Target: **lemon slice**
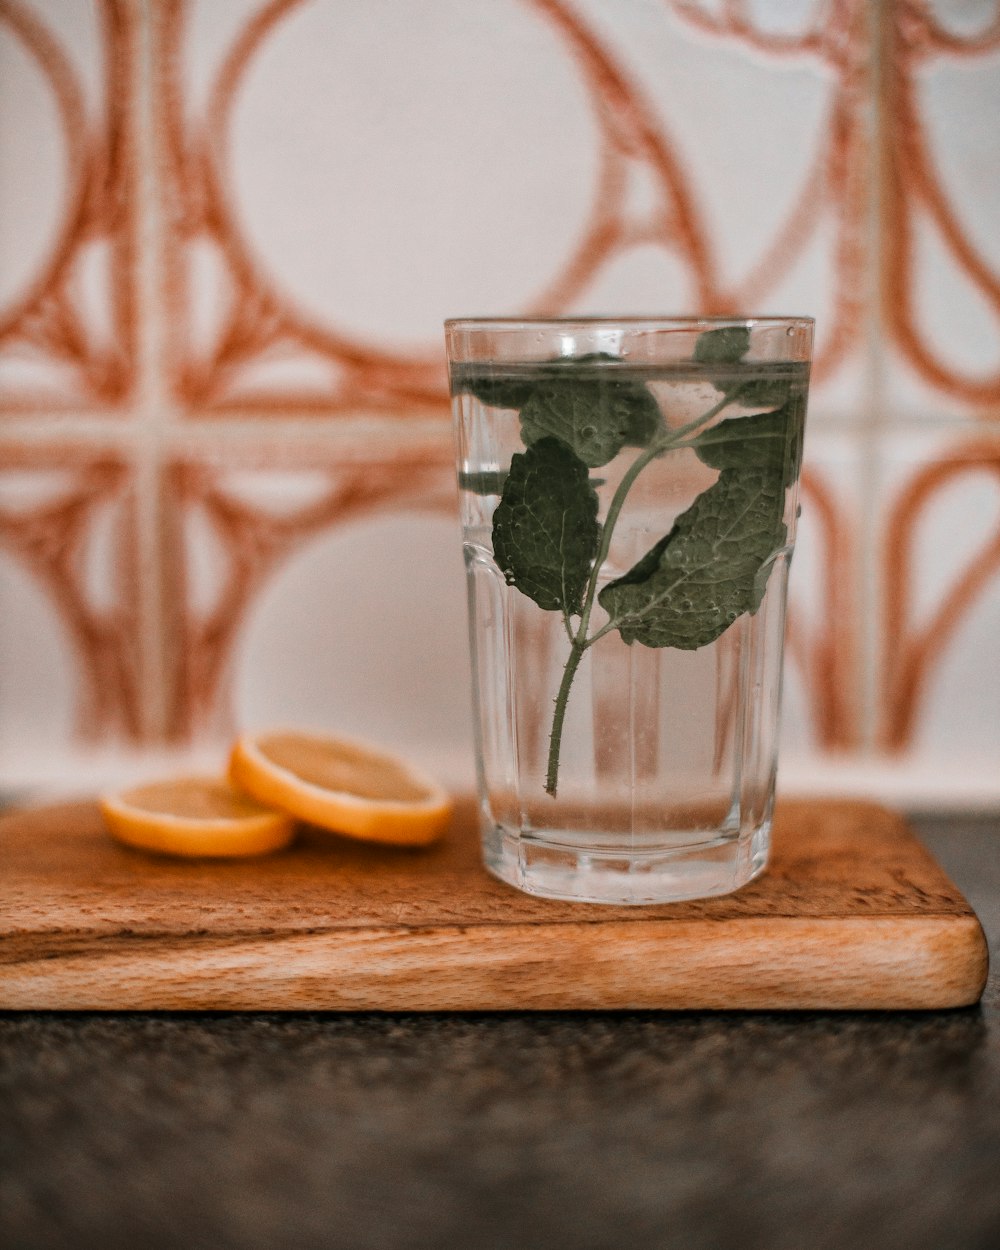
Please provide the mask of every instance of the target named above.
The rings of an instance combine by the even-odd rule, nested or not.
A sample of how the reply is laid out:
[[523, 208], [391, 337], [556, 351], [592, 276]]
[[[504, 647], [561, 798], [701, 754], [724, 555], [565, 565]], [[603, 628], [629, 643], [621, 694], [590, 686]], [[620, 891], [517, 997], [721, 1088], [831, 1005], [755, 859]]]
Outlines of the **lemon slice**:
[[397, 845], [424, 845], [437, 839], [448, 826], [453, 806], [449, 796], [440, 785], [402, 758], [360, 741], [293, 731], [279, 731], [239, 737], [230, 758], [230, 780], [260, 801], [282, 809], [310, 823], [353, 838]]
[[183, 857], [235, 857], [259, 855], [285, 848], [295, 835], [295, 822], [286, 812], [276, 811], [233, 789], [225, 780], [187, 777], [142, 785], [100, 798], [99, 806], [109, 831], [117, 840], [140, 849]]

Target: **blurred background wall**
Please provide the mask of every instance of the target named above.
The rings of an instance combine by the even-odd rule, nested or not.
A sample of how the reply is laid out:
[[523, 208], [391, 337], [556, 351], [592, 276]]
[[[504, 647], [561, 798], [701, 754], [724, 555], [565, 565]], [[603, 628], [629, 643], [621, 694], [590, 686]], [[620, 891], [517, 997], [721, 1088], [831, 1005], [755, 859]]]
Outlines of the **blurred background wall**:
[[800, 543], [793, 572], [782, 782], [785, 789], [861, 790], [919, 807], [1000, 804], [1000, 7], [995, 0], [28, 0], [0, 0], [0, 788], [85, 786], [177, 753], [213, 757], [236, 725], [311, 724], [368, 735], [409, 751], [456, 783], [472, 777], [464, 605], [441, 331], [445, 315], [592, 312], [808, 312], [819, 320]]

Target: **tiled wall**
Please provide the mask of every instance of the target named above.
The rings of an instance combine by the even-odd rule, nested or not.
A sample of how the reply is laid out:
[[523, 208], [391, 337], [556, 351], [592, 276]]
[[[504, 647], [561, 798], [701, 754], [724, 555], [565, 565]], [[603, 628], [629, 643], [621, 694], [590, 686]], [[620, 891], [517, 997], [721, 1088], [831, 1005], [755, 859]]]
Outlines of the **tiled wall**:
[[0, 0], [0, 786], [82, 784], [157, 763], [173, 749], [212, 756], [235, 725], [297, 722], [354, 731], [409, 750], [451, 779], [470, 776], [464, 609], [440, 323], [446, 315], [489, 313], [763, 311], [815, 314], [819, 328], [788, 663], [783, 780], [786, 787], [858, 788], [921, 804], [1000, 801], [1000, 10], [993, 0], [141, 0]]

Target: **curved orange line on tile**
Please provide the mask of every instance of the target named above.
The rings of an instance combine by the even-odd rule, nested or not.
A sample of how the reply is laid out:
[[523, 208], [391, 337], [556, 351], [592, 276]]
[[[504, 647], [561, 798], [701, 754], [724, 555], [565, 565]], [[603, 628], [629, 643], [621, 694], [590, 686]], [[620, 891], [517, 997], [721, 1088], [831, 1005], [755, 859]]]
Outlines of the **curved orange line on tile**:
[[823, 541], [823, 552], [820, 562], [820, 581], [822, 588], [820, 623], [813, 635], [808, 636], [796, 618], [793, 607], [789, 614], [788, 645], [790, 654], [803, 675], [809, 695], [817, 742], [823, 749], [844, 749], [858, 746], [861, 739], [857, 693], [858, 616], [854, 599], [853, 559], [854, 546], [848, 525], [832, 492], [819, 476], [806, 467], [802, 471], [801, 487], [804, 503], [814, 515]]
[[823, 53], [828, 43], [826, 32], [823, 28], [814, 28], [801, 35], [783, 35], [760, 31], [746, 14], [746, 7], [738, 0], [723, 0], [719, 14], [705, 10], [690, 0], [666, 0], [668, 7], [690, 25], [712, 36], [731, 36], [743, 44], [774, 55], [797, 54], [802, 52]]
[[[553, 22], [577, 57], [594, 89], [594, 99], [603, 123], [606, 151], [619, 152], [619, 144], [641, 153], [656, 172], [660, 186], [666, 193], [670, 204], [669, 235], [685, 259], [695, 282], [699, 309], [706, 313], [727, 311], [725, 297], [719, 289], [714, 264], [691, 191], [687, 187], [680, 159], [637, 87], [613, 63], [609, 53], [560, 0], [528, 0], [531, 5]], [[612, 249], [592, 248], [585, 239], [577, 254], [576, 264], [589, 278]], [[577, 290], [569, 285], [549, 307], [565, 307]], [[607, 221], [616, 214], [611, 204], [598, 218]]]
[[[2, 448], [5, 469], [71, 469], [75, 480], [58, 500], [30, 509], [0, 509], [0, 544], [45, 590], [79, 660], [78, 671], [81, 682], [75, 714], [80, 738], [93, 741], [114, 731], [137, 741], [141, 733], [133, 615], [126, 606], [103, 612], [92, 607], [85, 592], [82, 553], [96, 510], [111, 498], [120, 496], [128, 475], [125, 463], [114, 454], [102, 454], [80, 468], [87, 449], [67, 443], [39, 454], [35, 449], [14, 446]], [[138, 565], [133, 526], [119, 553], [126, 602], [134, 596]]]
[[[25, 292], [0, 320], [0, 346], [27, 344], [40, 359], [70, 367], [78, 392], [73, 400], [9, 392], [0, 397], [3, 412], [10, 415], [82, 404], [120, 405], [131, 385], [138, 315], [134, 301], [134, 202], [129, 193], [131, 137], [129, 127], [128, 69], [133, 55], [134, 10], [119, 0], [104, 0], [100, 7], [104, 38], [104, 111], [100, 131], [90, 132], [82, 90], [65, 51], [43, 22], [14, 0], [0, 0], [0, 19], [8, 23], [41, 68], [54, 93], [66, 142], [68, 173], [67, 199], [62, 225], [46, 263]], [[111, 253], [109, 280], [114, 342], [108, 346], [95, 342], [77, 305], [73, 268], [82, 248], [93, 238], [107, 239]]]
[[921, 513], [944, 486], [970, 473], [986, 471], [995, 475], [1000, 486], [1000, 444], [985, 440], [953, 451], [947, 459], [930, 464], [916, 474], [897, 499], [888, 517], [884, 547], [886, 587], [884, 608], [886, 684], [885, 714], [880, 730], [881, 744], [891, 751], [901, 751], [912, 741], [921, 704], [934, 669], [940, 663], [957, 630], [991, 580], [1000, 572], [1000, 526], [965, 566], [926, 623], [919, 628], [911, 620], [914, 532]]
[[122, 0], [104, 0], [101, 8], [105, 39], [105, 91], [106, 129], [93, 163], [86, 226], [88, 235], [105, 235], [116, 258], [110, 269], [111, 312], [116, 331], [114, 344], [98, 354], [91, 350], [92, 368], [93, 392], [113, 404], [125, 399], [130, 388], [137, 348], [139, 317], [136, 276], [140, 229], [134, 184], [137, 161], [130, 68], [136, 54], [135, 12]]
[[37, 64], [51, 89], [56, 101], [66, 148], [66, 207], [50, 255], [41, 272], [0, 319], [0, 339], [12, 334], [24, 318], [56, 283], [64, 270], [76, 244], [88, 193], [88, 162], [85, 150], [83, 93], [69, 61], [58, 42], [41, 20], [16, 0], [0, 0], [0, 22], [8, 25]]
[[928, 3], [916, 4], [911, 0], [897, 0], [899, 27], [905, 32], [910, 49], [915, 53], [925, 55], [931, 52], [941, 52], [956, 56], [978, 55], [1000, 47], [1000, 7], [991, 21], [977, 33], [966, 35], [955, 34], [936, 20]]
[[886, 59], [892, 68], [884, 94], [884, 110], [888, 118], [884, 152], [886, 202], [883, 219], [883, 236], [886, 262], [883, 280], [883, 313], [898, 345], [918, 374], [942, 391], [970, 404], [996, 404], [1000, 399], [1000, 370], [991, 375], [973, 376], [942, 359], [918, 327], [914, 305], [915, 279], [913, 269], [914, 220], [922, 209], [958, 267], [993, 312], [1000, 332], [1000, 277], [966, 236], [943, 188], [926, 141], [925, 132], [915, 94], [915, 65], [932, 49], [959, 50], [968, 55], [980, 54], [995, 44], [1000, 31], [987, 39], [949, 40], [911, 3], [901, 3], [888, 37], [892, 54]]

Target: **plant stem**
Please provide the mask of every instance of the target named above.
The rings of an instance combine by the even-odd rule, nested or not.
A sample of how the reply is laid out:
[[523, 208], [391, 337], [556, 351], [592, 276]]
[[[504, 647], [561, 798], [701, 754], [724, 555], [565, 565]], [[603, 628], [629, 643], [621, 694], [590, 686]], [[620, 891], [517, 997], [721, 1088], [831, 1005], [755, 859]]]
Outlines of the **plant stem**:
[[572, 644], [555, 702], [555, 708], [550, 736], [545, 791], [554, 798], [556, 794], [562, 733], [568, 697], [572, 682], [587, 645], [585, 640], [581, 641], [579, 632]]
[[549, 744], [545, 790], [552, 798], [556, 796], [562, 735], [570, 688], [584, 653], [589, 647], [612, 628], [610, 623], [589, 638], [587, 632], [596, 596], [600, 570], [608, 556], [615, 526], [628, 493], [641, 471], [654, 459], [665, 452], [685, 446], [689, 437], [736, 399], [742, 387], [736, 387], [703, 414], [652, 443], [627, 469], [613, 495], [603, 527], [600, 544], [591, 570], [576, 636], [571, 634], [571, 648], [556, 697]]

